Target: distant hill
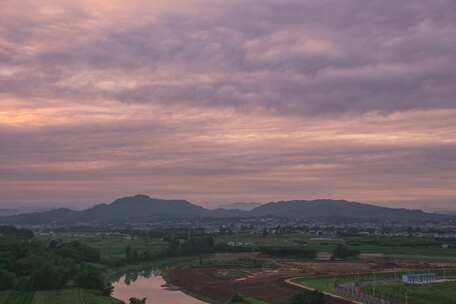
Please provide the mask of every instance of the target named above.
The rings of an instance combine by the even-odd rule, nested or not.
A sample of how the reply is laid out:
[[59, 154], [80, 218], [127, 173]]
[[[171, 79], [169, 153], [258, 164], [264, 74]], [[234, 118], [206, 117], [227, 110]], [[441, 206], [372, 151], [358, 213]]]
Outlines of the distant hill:
[[442, 215], [426, 213], [420, 210], [413, 210], [382, 207], [366, 204], [341, 200], [286, 201], [269, 203], [257, 207], [250, 211], [246, 211], [235, 209], [223, 209], [209, 210], [184, 200], [171, 200], [157, 199], [144, 195], [137, 195], [118, 199], [110, 204], [101, 204], [85, 210], [79, 211], [68, 209], [57, 209], [49, 211], [0, 217], [0, 224], [39, 225], [47, 224], [72, 225], [80, 223], [119, 223], [150, 222], [162, 219], [218, 217], [232, 218], [241, 217], [277, 217], [302, 220], [307, 219], [317, 219], [327, 221], [338, 221], [343, 220], [358, 221], [419, 222], [432, 221], [446, 218]]
[[110, 204], [101, 204], [82, 211], [78, 211], [67, 209], [57, 209], [45, 212], [25, 214], [0, 218], [0, 223], [15, 224], [39, 225], [44, 224], [63, 224], [117, 222], [134, 222], [151, 221], [163, 218], [187, 218], [192, 217], [207, 216], [210, 211], [206, 209], [183, 200], [173, 200], [155, 199], [145, 195], [135, 195], [137, 196], [126, 197], [116, 200]]
[[417, 222], [437, 220], [443, 218], [443, 216], [424, 212], [420, 210], [415, 210], [399, 208], [390, 208], [342, 200], [336, 200], [323, 199], [308, 201], [300, 200], [276, 202], [269, 203], [253, 209], [250, 213], [254, 216], [270, 216], [291, 218], [298, 219], [350, 219], [377, 221], [412, 222]]

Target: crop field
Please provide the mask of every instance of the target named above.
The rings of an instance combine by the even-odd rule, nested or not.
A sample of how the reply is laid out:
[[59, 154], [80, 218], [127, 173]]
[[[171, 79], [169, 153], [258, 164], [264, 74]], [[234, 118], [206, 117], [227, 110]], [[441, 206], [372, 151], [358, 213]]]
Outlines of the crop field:
[[72, 304], [118, 304], [119, 302], [113, 299], [102, 296], [93, 291], [78, 289], [73, 289], [69, 290], [58, 290], [48, 291], [26, 292], [6, 291], [0, 292], [0, 304]]
[[437, 304], [456, 304], [456, 282], [448, 282], [446, 283], [439, 283], [420, 285], [408, 285], [397, 283], [382, 284], [363, 289], [368, 293], [375, 295], [381, 295], [386, 298], [391, 299], [396, 303], [430, 304], [428, 303]]

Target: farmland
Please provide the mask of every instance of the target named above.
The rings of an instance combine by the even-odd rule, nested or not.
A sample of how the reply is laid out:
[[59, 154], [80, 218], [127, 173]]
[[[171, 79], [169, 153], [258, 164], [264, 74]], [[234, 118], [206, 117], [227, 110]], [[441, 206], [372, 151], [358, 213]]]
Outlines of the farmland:
[[[296, 281], [303, 285], [322, 291], [334, 293], [337, 283], [377, 280], [398, 280], [403, 272], [415, 269], [430, 269], [434, 267], [445, 267], [447, 276], [456, 264], [449, 258], [456, 255], [455, 243], [446, 240], [448, 246], [443, 249], [444, 240], [415, 238], [350, 236], [316, 237], [304, 232], [279, 234], [258, 234], [243, 232], [228, 235], [214, 234], [164, 234], [160, 238], [155, 235], [116, 233], [55, 233], [50, 236], [41, 235], [38, 239], [47, 244], [56, 239], [61, 242], [60, 247], [78, 241], [98, 251], [100, 257], [97, 262], [87, 264], [102, 269], [108, 279], [114, 280], [131, 271], [160, 268], [167, 265], [164, 277], [168, 282], [197, 297], [224, 302], [228, 301], [234, 294], [241, 294], [242, 300], [233, 303], [267, 303], [288, 304], [299, 291], [283, 282], [294, 277], [302, 277]], [[20, 292], [6, 291], [0, 294], [0, 304], [66, 303], [70, 304], [107, 304], [116, 303], [112, 298], [100, 296], [97, 292], [84, 289], [75, 289], [71, 282], [58, 291], [28, 291]], [[358, 257], [354, 256], [344, 259], [332, 258], [334, 249], [342, 244], [363, 253], [375, 253], [376, 255]], [[404, 292], [397, 287], [384, 284], [382, 292], [387, 293], [389, 289], [398, 293]], [[324, 253], [316, 259], [311, 252]], [[417, 255], [430, 257], [424, 261], [421, 257], [417, 259]]]
[[[316, 242], [312, 238], [308, 233], [292, 233], [280, 235], [269, 235], [265, 237], [243, 233], [234, 235], [218, 237], [216, 241], [223, 242], [232, 242], [241, 244], [245, 247], [254, 250], [259, 247], [266, 246], [301, 246], [321, 252], [330, 252], [335, 248], [336, 244], [342, 241], [351, 247], [358, 250], [364, 254], [381, 254], [387, 256], [407, 256], [436, 257], [449, 258], [456, 257], [456, 243], [452, 242], [440, 241], [430, 238], [425, 238], [411, 237], [407, 238], [401, 237], [365, 237], [347, 236], [340, 239]], [[447, 244], [449, 248], [441, 248]]]
[[370, 294], [379, 294], [386, 295], [387, 298], [392, 298], [398, 303], [407, 303], [405, 302], [416, 304], [427, 304], [431, 303], [436, 304], [452, 304], [456, 303], [456, 282], [448, 282], [446, 283], [440, 283], [420, 285], [407, 285], [399, 283], [395, 283], [381, 284], [374, 287], [365, 288], [365, 291]]
[[359, 273], [333, 276], [311, 276], [299, 278], [293, 281], [307, 287], [330, 293], [335, 293], [335, 285], [346, 282], [371, 282], [394, 281], [399, 281], [402, 275], [415, 272], [418, 273], [426, 271], [427, 272], [431, 272], [453, 278], [455, 273], [455, 269], [448, 269], [444, 270], [438, 269], [432, 270], [429, 269], [425, 270], [404, 271], [386, 272]]

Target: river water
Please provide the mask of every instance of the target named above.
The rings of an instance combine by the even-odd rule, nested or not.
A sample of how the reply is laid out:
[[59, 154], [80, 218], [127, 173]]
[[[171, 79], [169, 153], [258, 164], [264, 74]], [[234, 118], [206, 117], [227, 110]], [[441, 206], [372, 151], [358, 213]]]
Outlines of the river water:
[[131, 297], [142, 299], [147, 297], [146, 304], [205, 304], [205, 303], [186, 294], [178, 290], [173, 289], [166, 286], [166, 282], [158, 272], [144, 272], [142, 273], [132, 273], [124, 275], [117, 281], [113, 283], [114, 290], [112, 295], [113, 297], [123, 301], [128, 304]]

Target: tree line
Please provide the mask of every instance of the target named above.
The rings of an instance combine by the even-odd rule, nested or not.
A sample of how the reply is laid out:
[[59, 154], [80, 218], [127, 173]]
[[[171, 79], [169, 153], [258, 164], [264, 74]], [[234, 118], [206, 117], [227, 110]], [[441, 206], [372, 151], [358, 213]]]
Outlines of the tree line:
[[1, 227], [0, 231], [4, 231], [0, 236], [0, 290], [44, 290], [59, 289], [69, 287], [76, 287], [101, 290], [106, 293], [110, 293], [110, 286], [104, 275], [104, 269], [100, 264], [100, 252], [96, 249], [90, 247], [79, 241], [74, 241], [65, 243], [56, 241], [47, 242], [33, 238], [33, 233], [11, 227]]

